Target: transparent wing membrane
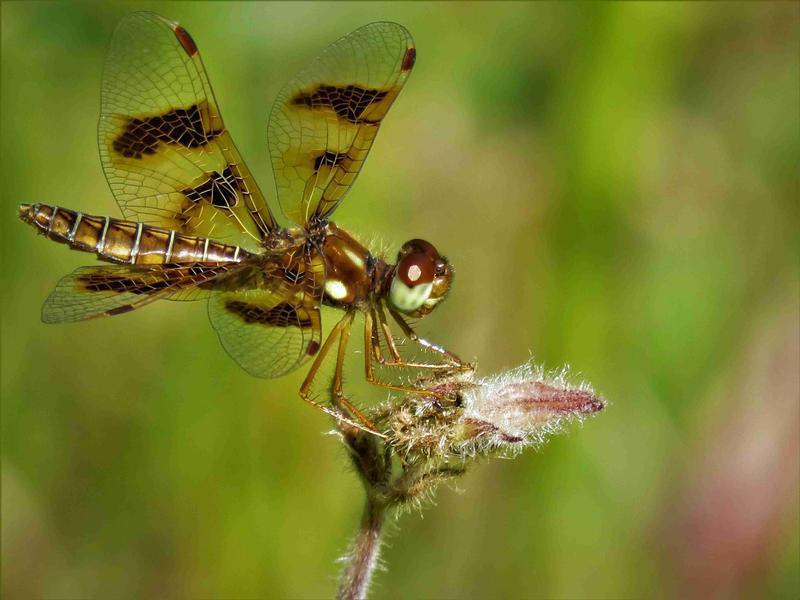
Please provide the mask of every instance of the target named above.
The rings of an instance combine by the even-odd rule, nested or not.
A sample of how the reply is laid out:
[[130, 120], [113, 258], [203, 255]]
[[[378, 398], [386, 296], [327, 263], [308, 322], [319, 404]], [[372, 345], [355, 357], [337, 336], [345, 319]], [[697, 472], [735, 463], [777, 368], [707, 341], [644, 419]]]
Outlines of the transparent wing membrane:
[[246, 273], [237, 275], [220, 287], [210, 298], [208, 308], [210, 320], [227, 352], [250, 374], [259, 377], [277, 377], [295, 369], [318, 352], [321, 340], [321, 322], [320, 307], [324, 277], [324, 262], [310, 244], [294, 253], [285, 255], [282, 259], [268, 260]]
[[400, 92], [413, 67], [416, 54], [411, 36], [405, 28], [396, 23], [378, 22], [362, 27], [333, 43], [283, 88], [275, 103], [270, 117], [268, 137], [279, 202], [286, 217], [299, 224], [307, 223], [314, 217], [328, 217], [343, 199], [358, 175], [373, 143], [383, 118]]
[[98, 128], [99, 150], [105, 174], [125, 218], [176, 230], [185, 234], [209, 237], [255, 250], [265, 233], [274, 227], [274, 221], [263, 196], [225, 128], [197, 48], [189, 34], [180, 26], [153, 13], [138, 12], [123, 19], [114, 33], [103, 76], [101, 115]]
[[126, 313], [158, 299], [197, 300], [208, 297], [208, 290], [199, 287], [228, 272], [229, 265], [207, 265], [167, 266], [136, 266], [122, 265], [81, 267], [61, 279], [44, 304], [42, 310], [42, 320], [46, 323], [63, 323]]

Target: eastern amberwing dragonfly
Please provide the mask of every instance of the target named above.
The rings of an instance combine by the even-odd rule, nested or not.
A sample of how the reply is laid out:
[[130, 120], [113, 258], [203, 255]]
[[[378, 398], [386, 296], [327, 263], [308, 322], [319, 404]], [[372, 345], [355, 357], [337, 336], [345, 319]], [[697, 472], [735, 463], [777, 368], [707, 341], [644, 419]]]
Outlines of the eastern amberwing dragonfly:
[[[462, 368], [463, 362], [450, 352], [417, 336], [407, 320], [429, 314], [447, 295], [453, 275], [449, 263], [432, 244], [416, 238], [401, 246], [395, 265], [385, 261], [329, 220], [357, 178], [382, 122], [415, 65], [416, 50], [407, 29], [391, 21], [371, 23], [334, 42], [281, 90], [269, 118], [268, 139], [280, 207], [293, 226], [280, 227], [225, 127], [196, 45], [184, 28], [153, 13], [140, 12], [124, 18], [115, 31], [104, 71], [98, 137], [103, 170], [125, 219], [94, 216], [52, 205], [20, 205], [19, 217], [50, 238], [115, 265], [82, 267], [60, 280], [42, 308], [45, 323], [63, 323], [126, 313], [157, 300], [208, 300], [208, 315], [226, 351], [251, 375], [270, 378], [283, 375], [314, 359], [299, 392], [303, 399], [346, 423], [377, 433], [372, 423], [343, 395], [342, 368], [354, 318], [359, 312], [364, 315], [365, 373], [370, 383], [405, 391], [412, 389], [376, 378], [373, 361], [385, 366], [439, 369]], [[309, 395], [314, 377], [336, 344], [336, 364], [331, 391], [332, 409], [317, 402]], [[441, 356], [440, 361], [409, 363], [398, 351], [389, 316], [408, 339]], [[345, 312], [323, 343], [320, 305], [337, 307]], [[388, 353], [382, 353], [381, 335]]]

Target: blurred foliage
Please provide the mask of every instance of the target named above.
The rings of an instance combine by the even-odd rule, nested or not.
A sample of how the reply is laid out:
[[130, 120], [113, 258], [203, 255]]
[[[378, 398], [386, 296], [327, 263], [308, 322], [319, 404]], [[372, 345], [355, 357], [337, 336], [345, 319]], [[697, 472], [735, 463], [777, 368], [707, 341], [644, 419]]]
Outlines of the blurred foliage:
[[[732, 574], [732, 584], [757, 595], [798, 596], [797, 427], [799, 64], [799, 4], [253, 3], [141, 3], [2, 3], [2, 566], [5, 597], [321, 597], [332, 594], [339, 556], [360, 515], [361, 492], [325, 417], [296, 399], [302, 372], [272, 382], [250, 379], [221, 349], [200, 304], [160, 303], [124, 317], [59, 327], [41, 325], [38, 309], [58, 277], [93, 259], [45, 241], [13, 218], [18, 202], [46, 201], [96, 214], [119, 214], [100, 170], [95, 139], [102, 62], [114, 24], [130, 10], [151, 9], [183, 23], [200, 47], [228, 125], [265, 192], [273, 190], [264, 141], [268, 111], [278, 90], [295, 71], [336, 37], [372, 20], [397, 20], [414, 33], [419, 55], [415, 71], [382, 130], [366, 169], [336, 217], [337, 223], [392, 250], [409, 237], [428, 237], [452, 259], [458, 273], [451, 299], [420, 328], [464, 357], [478, 357], [486, 374], [534, 358], [553, 368], [568, 362], [612, 402], [605, 414], [536, 454], [483, 466], [461, 481], [462, 493], [442, 489], [434, 510], [404, 517], [384, 556], [390, 570], [379, 577], [375, 597], [640, 597], [693, 584], [681, 567], [690, 549], [676, 507], [692, 517], [691, 486], [717, 493], [692, 475], [718, 445], [713, 436], [741, 406], [753, 405], [796, 425], [787, 431], [742, 420], [740, 438], [755, 440], [742, 467], [728, 465], [748, 490], [747, 465], [772, 464], [781, 493], [762, 483], [766, 523], [742, 560], [721, 546], [700, 558]], [[712, 503], [736, 522], [753, 511], [723, 487]], [[358, 355], [348, 382], [362, 404], [384, 397], [359, 384]]]

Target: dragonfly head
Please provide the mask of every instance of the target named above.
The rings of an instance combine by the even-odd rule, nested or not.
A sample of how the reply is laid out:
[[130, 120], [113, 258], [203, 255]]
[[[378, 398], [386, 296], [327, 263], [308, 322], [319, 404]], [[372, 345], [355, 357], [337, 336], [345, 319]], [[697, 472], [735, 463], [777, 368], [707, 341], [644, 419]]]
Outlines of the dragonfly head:
[[391, 276], [388, 298], [390, 305], [398, 311], [413, 317], [421, 317], [429, 313], [447, 296], [452, 280], [452, 270], [446, 258], [440, 255], [434, 246], [425, 240], [414, 239], [405, 243], [399, 251], [397, 262]]

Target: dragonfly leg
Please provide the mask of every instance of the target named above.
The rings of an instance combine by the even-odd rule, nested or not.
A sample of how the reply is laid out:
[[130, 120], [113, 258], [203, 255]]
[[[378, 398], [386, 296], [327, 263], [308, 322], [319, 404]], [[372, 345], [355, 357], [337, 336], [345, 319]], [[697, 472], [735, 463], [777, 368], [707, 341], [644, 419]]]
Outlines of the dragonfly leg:
[[427, 389], [406, 385], [395, 384], [383, 381], [376, 377], [373, 366], [373, 357], [382, 365], [397, 367], [437, 368], [444, 367], [449, 367], [449, 365], [430, 365], [401, 362], [387, 362], [382, 359], [378, 330], [376, 326], [374, 310], [370, 309], [365, 314], [364, 336], [365, 350], [365, 374], [368, 381], [374, 385], [402, 392], [429, 395], [441, 400], [446, 400], [444, 396]]
[[[449, 363], [425, 363], [409, 362], [402, 358], [397, 348], [393, 333], [384, 313], [382, 306], [379, 303], [374, 309], [373, 318], [377, 320], [380, 324], [381, 330], [392, 358], [390, 361], [381, 357], [380, 344], [377, 340], [373, 345], [375, 360], [383, 366], [426, 369], [459, 370], [457, 367], [467, 367], [459, 360], [457, 365]], [[376, 338], [378, 336], [376, 328]]]
[[396, 312], [393, 308], [389, 307], [390, 314], [400, 327], [406, 337], [423, 347], [427, 349], [435, 352], [441, 355], [451, 362], [451, 367], [462, 368], [469, 367], [459, 357], [446, 349], [418, 336], [407, 322], [403, 318], [400, 314]]
[[364, 426], [368, 427], [371, 433], [377, 433], [375, 425], [353, 404], [348, 400], [343, 391], [343, 370], [346, 354], [346, 350], [351, 331], [351, 327], [355, 314], [350, 312], [339, 322], [344, 324], [339, 335], [339, 341], [336, 364], [332, 387], [332, 398], [335, 404], [341, 406], [351, 414], [355, 416]]
[[[320, 349], [299, 391], [300, 397], [306, 402], [338, 420], [363, 431], [382, 437], [386, 437], [377, 431], [373, 425], [357, 410], [352, 410], [353, 414], [367, 422], [360, 424], [344, 415], [340, 410], [334, 410], [315, 401], [311, 396], [310, 391], [314, 380], [325, 358], [336, 341], [339, 340], [340, 344], [339, 355], [343, 354], [344, 350], [341, 345], [341, 338], [346, 329], [348, 338], [353, 316], [349, 313], [335, 326]], [[337, 373], [334, 379], [334, 388], [341, 391], [341, 377], [340, 358], [337, 356]], [[349, 401], [341, 402], [343, 396], [340, 392], [339, 397], [334, 392], [334, 401], [349, 409], [355, 409]]]

